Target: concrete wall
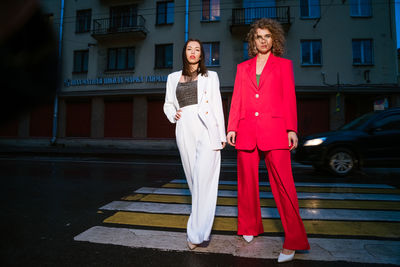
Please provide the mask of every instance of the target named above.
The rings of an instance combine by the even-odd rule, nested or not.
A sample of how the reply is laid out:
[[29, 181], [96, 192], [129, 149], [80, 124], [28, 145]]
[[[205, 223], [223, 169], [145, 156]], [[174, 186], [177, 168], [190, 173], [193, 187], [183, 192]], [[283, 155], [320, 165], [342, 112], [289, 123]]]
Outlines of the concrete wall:
[[[364, 70], [370, 70], [370, 76], [371, 84], [393, 84], [397, 83], [396, 77], [397, 73], [397, 68], [395, 60], [396, 44], [396, 39], [395, 29], [390, 27], [390, 23], [394, 26], [394, 17], [393, 10], [389, 9], [389, 5], [376, 1], [372, 1], [372, 18], [355, 18], [350, 16], [350, 10], [349, 1], [332, 0], [321, 0], [321, 18], [318, 23], [314, 20], [300, 19], [300, 8], [298, 4], [291, 8], [291, 12], [295, 18], [294, 22], [290, 28], [287, 40], [287, 57], [293, 60], [296, 82], [297, 85], [323, 85], [322, 81], [321, 72], [326, 72], [326, 82], [329, 84], [336, 84], [337, 80], [337, 73], [339, 73], [341, 83], [354, 85], [367, 84], [363, 77]], [[301, 67], [300, 39], [322, 39], [322, 67]], [[373, 58], [374, 66], [352, 66], [352, 39], [365, 39], [373, 39], [373, 50], [374, 56]], [[289, 5], [294, 1], [280, 1], [284, 5]]]

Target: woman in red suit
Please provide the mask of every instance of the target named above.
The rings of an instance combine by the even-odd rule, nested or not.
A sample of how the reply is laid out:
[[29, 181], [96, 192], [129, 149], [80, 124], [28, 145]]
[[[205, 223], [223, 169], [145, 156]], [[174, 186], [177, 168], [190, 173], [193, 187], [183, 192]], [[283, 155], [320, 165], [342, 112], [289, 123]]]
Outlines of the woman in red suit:
[[283, 54], [285, 41], [283, 29], [279, 23], [270, 19], [261, 19], [253, 23], [247, 37], [249, 44], [249, 56], [254, 57], [238, 65], [229, 116], [227, 140], [229, 144], [236, 147], [238, 154], [238, 235], [242, 235], [247, 242], [251, 242], [254, 237], [264, 232], [262, 223], [259, 199], [259, 185], [258, 168], [261, 154], [265, 155], [265, 160], [269, 175], [270, 184], [281, 219], [285, 234], [285, 240], [278, 261], [282, 262], [292, 260], [296, 250], [306, 250], [310, 248], [302, 220], [299, 213], [298, 201], [291, 168], [290, 151], [297, 147], [297, 116], [292, 61], [279, 57]]

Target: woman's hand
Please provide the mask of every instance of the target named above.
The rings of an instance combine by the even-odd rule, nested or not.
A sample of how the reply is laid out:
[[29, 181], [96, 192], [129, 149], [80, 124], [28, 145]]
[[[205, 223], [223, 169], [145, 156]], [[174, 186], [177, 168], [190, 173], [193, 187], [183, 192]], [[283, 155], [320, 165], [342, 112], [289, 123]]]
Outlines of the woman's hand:
[[226, 142], [222, 142], [222, 149], [224, 149], [226, 145]]
[[229, 145], [234, 146], [235, 146], [236, 140], [236, 132], [232, 131], [230, 131], [229, 133], [228, 131], [227, 137], [227, 141]]
[[176, 112], [174, 119], [175, 117], [176, 122], [177, 121], [181, 118], [181, 114], [179, 114], [183, 111], [180, 109]]
[[296, 147], [297, 149], [298, 143], [298, 138], [296, 132], [292, 131], [289, 131], [288, 133], [289, 149], [291, 151], [295, 149]]

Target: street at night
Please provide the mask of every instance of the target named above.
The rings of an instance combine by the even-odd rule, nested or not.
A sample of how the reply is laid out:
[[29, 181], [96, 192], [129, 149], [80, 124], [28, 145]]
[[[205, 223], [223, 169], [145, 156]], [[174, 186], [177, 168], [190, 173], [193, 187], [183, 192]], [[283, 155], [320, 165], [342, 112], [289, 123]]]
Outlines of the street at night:
[[[266, 169], [261, 167], [260, 195], [265, 233], [249, 244], [236, 235], [236, 166], [234, 158], [223, 159], [216, 215], [210, 242], [192, 252], [187, 249], [185, 228], [190, 209], [190, 197], [178, 157], [138, 157], [129, 159], [84, 157], [35, 157], [22, 156], [2, 157], [0, 170], [3, 205], [2, 220], [3, 237], [1, 258], [4, 266], [240, 266], [274, 266], [283, 240], [283, 234], [279, 218], [268, 184]], [[399, 186], [400, 173], [399, 169], [365, 169], [347, 178], [340, 178], [327, 174], [314, 172], [311, 167], [294, 163], [293, 167], [301, 214], [310, 240], [311, 250], [305, 253], [299, 252], [291, 266], [338, 266], [381, 266], [385, 264], [400, 264], [399, 225], [400, 220], [399, 203], [400, 199]]]

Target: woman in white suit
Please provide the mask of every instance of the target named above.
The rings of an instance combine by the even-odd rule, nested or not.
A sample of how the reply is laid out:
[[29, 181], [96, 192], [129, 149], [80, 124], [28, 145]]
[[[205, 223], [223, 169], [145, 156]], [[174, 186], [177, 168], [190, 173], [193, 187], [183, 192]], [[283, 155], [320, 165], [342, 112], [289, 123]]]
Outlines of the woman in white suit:
[[203, 46], [199, 40], [190, 39], [185, 43], [182, 53], [183, 67], [182, 71], [178, 71], [170, 74], [167, 81], [164, 112], [171, 123], [176, 123], [176, 140], [186, 178], [192, 197], [192, 209], [187, 225], [187, 240], [189, 248], [193, 249], [203, 242], [208, 241], [213, 223], [215, 212], [221, 160], [220, 150], [224, 148], [226, 140], [224, 117], [217, 73], [206, 69]]

